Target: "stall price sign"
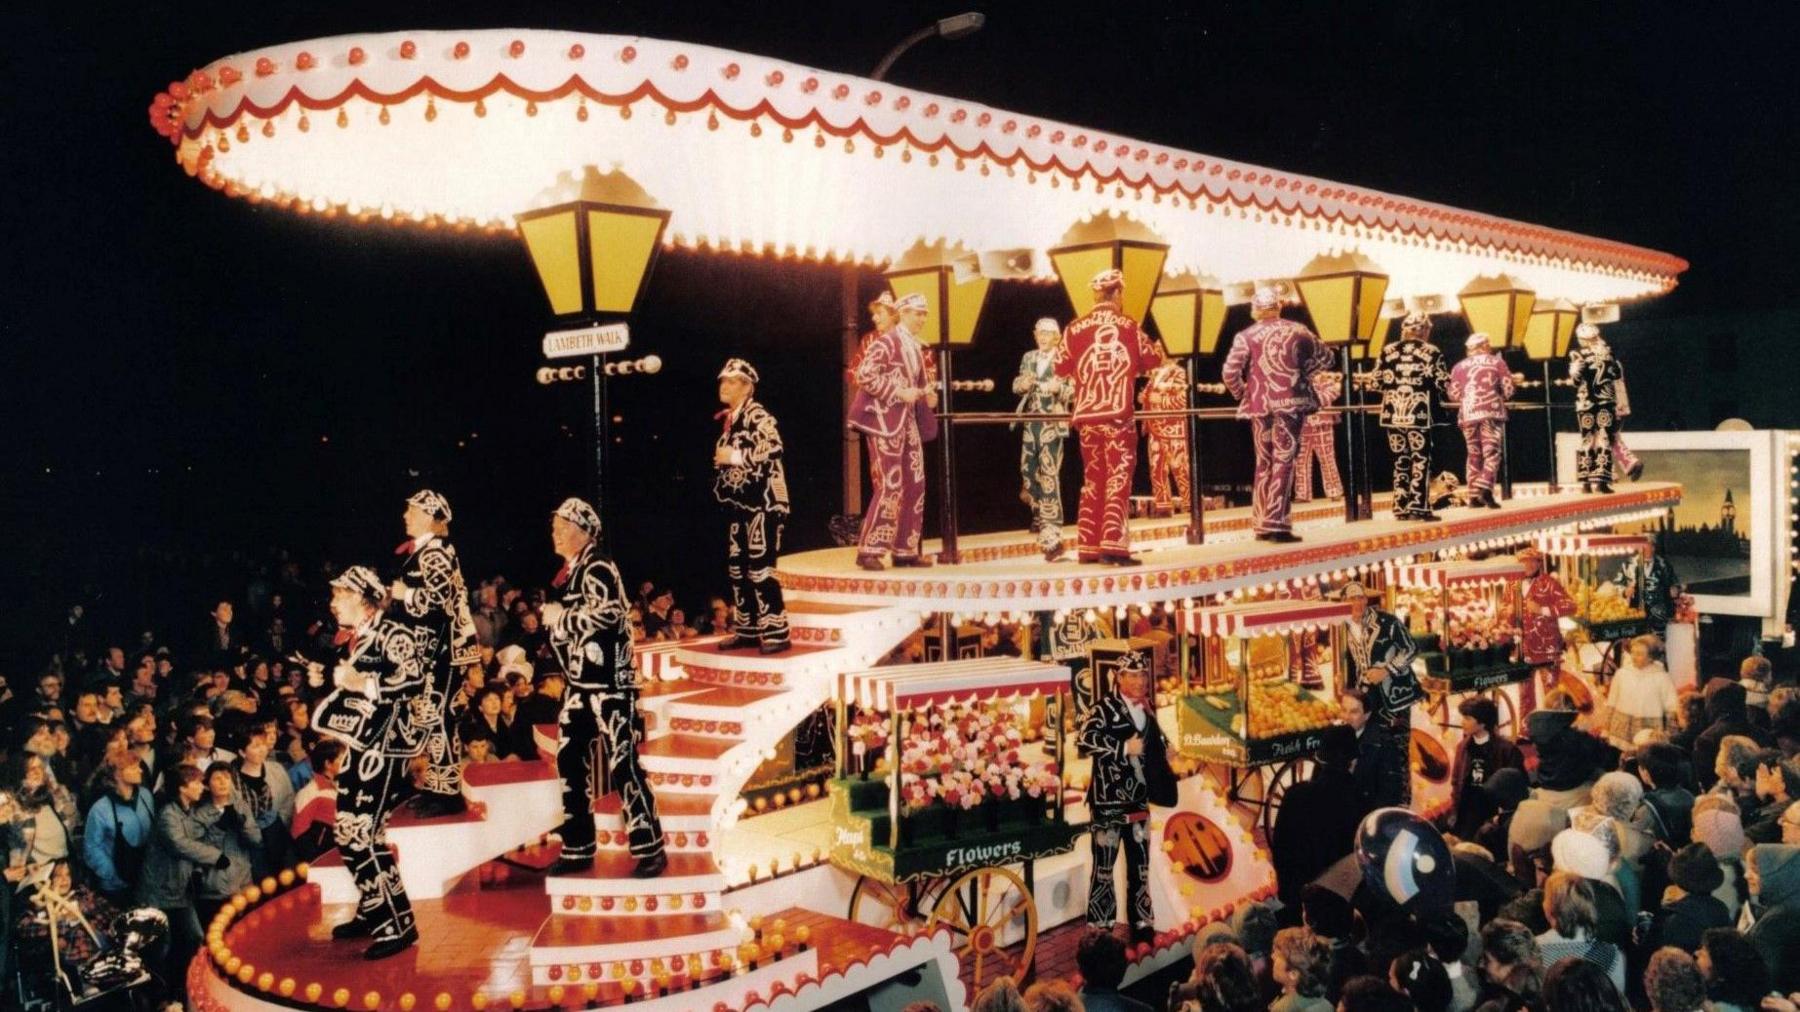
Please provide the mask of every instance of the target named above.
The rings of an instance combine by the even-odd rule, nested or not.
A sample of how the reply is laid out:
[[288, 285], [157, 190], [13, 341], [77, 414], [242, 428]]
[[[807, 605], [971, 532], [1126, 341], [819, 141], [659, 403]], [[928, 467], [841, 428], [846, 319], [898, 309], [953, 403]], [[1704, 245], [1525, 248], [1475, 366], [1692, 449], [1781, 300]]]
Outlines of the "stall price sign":
[[630, 341], [629, 326], [625, 321], [573, 329], [547, 332], [543, 339], [542, 349], [545, 356], [552, 359], [588, 356], [620, 352], [628, 348]]

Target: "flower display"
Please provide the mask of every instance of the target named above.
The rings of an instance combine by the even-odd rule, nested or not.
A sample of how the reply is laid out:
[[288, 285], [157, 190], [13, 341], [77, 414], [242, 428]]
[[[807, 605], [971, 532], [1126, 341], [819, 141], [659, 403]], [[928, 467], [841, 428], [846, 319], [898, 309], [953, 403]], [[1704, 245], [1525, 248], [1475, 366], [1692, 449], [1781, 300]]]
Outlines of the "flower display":
[[988, 801], [1047, 797], [1056, 790], [1061, 778], [1054, 759], [1028, 759], [1021, 750], [1025, 743], [1039, 736], [1025, 726], [1018, 707], [1008, 705], [951, 703], [928, 710], [911, 712], [903, 718], [899, 762], [901, 804], [911, 814], [936, 805], [961, 810], [970, 810]]

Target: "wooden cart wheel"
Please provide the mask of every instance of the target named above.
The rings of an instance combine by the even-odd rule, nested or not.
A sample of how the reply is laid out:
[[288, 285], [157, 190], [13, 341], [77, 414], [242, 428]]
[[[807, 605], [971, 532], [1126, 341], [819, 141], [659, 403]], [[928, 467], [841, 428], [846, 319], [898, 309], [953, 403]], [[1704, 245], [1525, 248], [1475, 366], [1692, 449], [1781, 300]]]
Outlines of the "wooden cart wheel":
[[880, 928], [902, 934], [911, 934], [911, 923], [915, 916], [908, 887], [904, 885], [890, 884], [868, 876], [861, 876], [854, 886], [846, 918], [853, 922]]
[[1512, 697], [1505, 692], [1496, 689], [1488, 694], [1496, 704], [1499, 729], [1510, 729], [1510, 737], [1516, 740], [1522, 732], [1522, 722]]
[[[1038, 921], [1034, 900], [1021, 877], [1005, 866], [971, 870], [956, 879], [939, 894], [926, 927], [927, 934], [946, 926], [954, 933], [954, 948], [965, 970], [972, 970], [973, 977], [968, 983], [976, 993], [995, 977], [1006, 974], [1023, 981], [1033, 963]], [[1011, 923], [1023, 919], [1023, 945], [1016, 957], [1007, 955], [1000, 938]]]
[[1287, 791], [1291, 787], [1310, 778], [1316, 764], [1311, 758], [1294, 759], [1279, 767], [1270, 775], [1265, 794], [1261, 816], [1263, 830], [1271, 848], [1273, 847], [1275, 821], [1280, 807]]

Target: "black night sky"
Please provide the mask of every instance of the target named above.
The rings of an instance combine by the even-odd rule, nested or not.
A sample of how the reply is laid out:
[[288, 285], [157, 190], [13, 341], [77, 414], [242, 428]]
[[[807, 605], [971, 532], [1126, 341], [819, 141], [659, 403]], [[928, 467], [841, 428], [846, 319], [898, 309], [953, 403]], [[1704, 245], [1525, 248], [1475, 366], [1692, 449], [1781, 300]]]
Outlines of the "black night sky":
[[[544, 518], [559, 498], [591, 488], [584, 387], [540, 387], [533, 379], [547, 309], [520, 243], [321, 223], [225, 198], [184, 177], [144, 115], [152, 94], [212, 58], [262, 45], [350, 32], [426, 28], [540, 27], [682, 39], [863, 74], [907, 31], [969, 4], [587, 2], [439, 3], [426, 4], [45, 4], [3, 17], [8, 41], [5, 368], [6, 453], [0, 455], [0, 515], [11, 604], [5, 655], [29, 648], [30, 624], [85, 597], [112, 626], [197, 620], [205, 582], [163, 582], [161, 553], [265, 556], [273, 546], [338, 563], [379, 559], [399, 538], [403, 495], [426, 483], [452, 497], [467, 571], [541, 581], [552, 569]], [[1800, 261], [1800, 202], [1795, 186], [1800, 97], [1791, 8], [1781, 4], [1447, 4], [1426, 0], [1337, 3], [1119, 3], [987, 5], [988, 26], [968, 40], [924, 42], [895, 66], [893, 82], [1191, 149], [1667, 250], [1693, 261], [1677, 292], [1628, 313], [1680, 317], [1792, 305], [1792, 265]], [[762, 397], [784, 422], [797, 504], [790, 544], [821, 545], [839, 490], [834, 271], [665, 253], [634, 329], [635, 347], [669, 362], [661, 377], [615, 383], [620, 442], [609, 507], [627, 579], [669, 579], [691, 603], [720, 586], [709, 506], [712, 375], [727, 354], [750, 356], [766, 376]], [[1035, 315], [1067, 312], [1055, 289], [1010, 286], [998, 291], [960, 373], [1006, 378]], [[1019, 525], [1011, 440], [999, 428], [964, 441], [965, 530]], [[1208, 437], [1209, 481], [1247, 477], [1247, 439], [1218, 426]], [[1655, 365], [1634, 363], [1635, 391]]]

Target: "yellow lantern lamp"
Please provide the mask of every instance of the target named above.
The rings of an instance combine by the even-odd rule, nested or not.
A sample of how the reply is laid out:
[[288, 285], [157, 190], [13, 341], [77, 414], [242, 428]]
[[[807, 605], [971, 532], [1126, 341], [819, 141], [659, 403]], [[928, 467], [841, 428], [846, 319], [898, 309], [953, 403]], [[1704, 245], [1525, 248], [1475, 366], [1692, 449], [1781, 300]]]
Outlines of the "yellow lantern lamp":
[[971, 345], [991, 285], [990, 278], [978, 275], [960, 282], [956, 280], [955, 262], [971, 257], [972, 253], [959, 243], [951, 245], [941, 240], [930, 244], [920, 240], [885, 273], [896, 300], [912, 294], [921, 295], [927, 302], [927, 318], [918, 339], [925, 345]]
[[1176, 356], [1195, 354], [1210, 356], [1216, 354], [1226, 314], [1225, 287], [1214, 277], [1188, 272], [1162, 278], [1151, 302], [1150, 313], [1165, 350]]
[[618, 169], [603, 174], [590, 164], [578, 178], [566, 172], [534, 201], [535, 207], [516, 216], [520, 232], [555, 316], [572, 318], [630, 314], [645, 287], [671, 212], [658, 204], [642, 187]]
[[1294, 282], [1322, 341], [1335, 347], [1350, 345], [1354, 356], [1360, 358], [1369, 353], [1367, 347], [1374, 341], [1381, 322], [1383, 306], [1390, 277], [1366, 255], [1354, 250], [1346, 253], [1317, 255], [1304, 266]]
[[1143, 321], [1157, 290], [1170, 247], [1155, 231], [1128, 215], [1106, 212], [1075, 224], [1067, 231], [1058, 245], [1047, 252], [1077, 317], [1093, 309], [1097, 298], [1090, 285], [1095, 275], [1116, 267], [1124, 275], [1123, 312], [1135, 320]]
[[1530, 359], [1540, 361], [1563, 358], [1567, 355], [1576, 325], [1580, 318], [1580, 309], [1567, 299], [1556, 299], [1548, 302], [1537, 302], [1530, 315], [1524, 337], [1523, 345]]
[[1472, 331], [1489, 334], [1496, 350], [1523, 346], [1537, 294], [1517, 279], [1505, 274], [1490, 276], [1478, 276], [1459, 292], [1458, 298]]

